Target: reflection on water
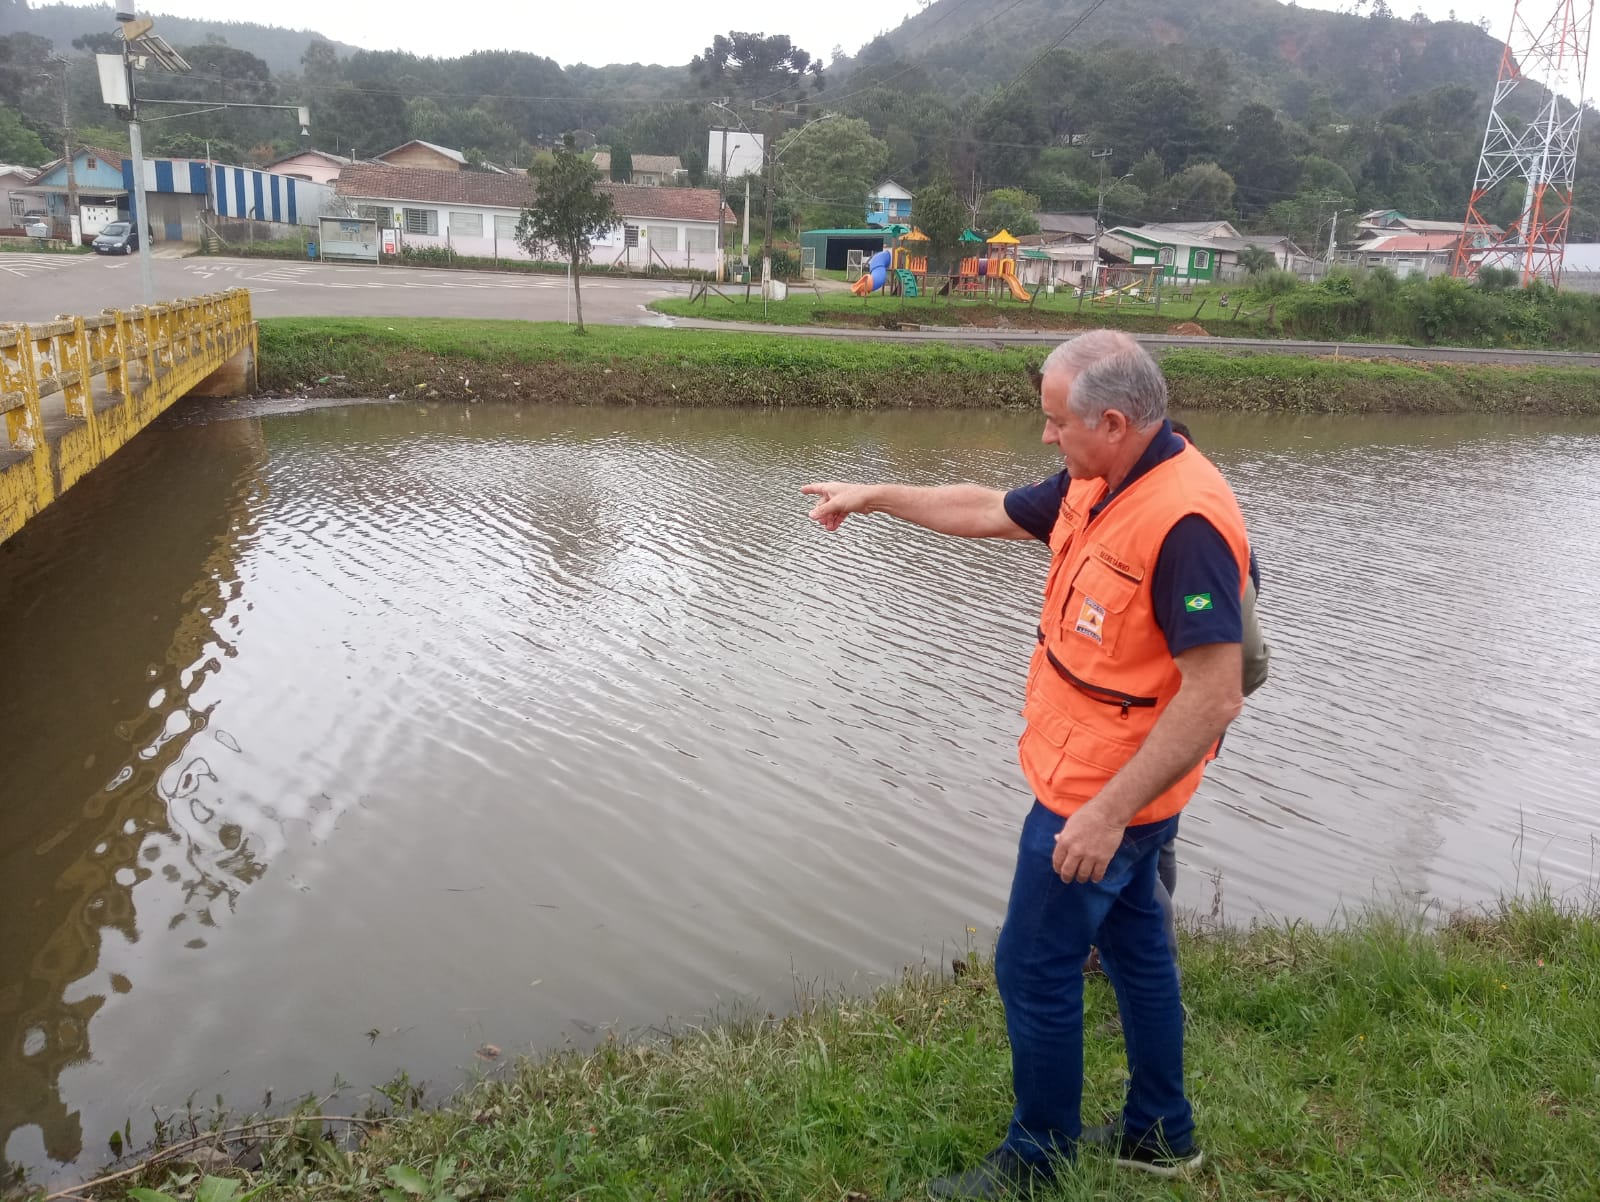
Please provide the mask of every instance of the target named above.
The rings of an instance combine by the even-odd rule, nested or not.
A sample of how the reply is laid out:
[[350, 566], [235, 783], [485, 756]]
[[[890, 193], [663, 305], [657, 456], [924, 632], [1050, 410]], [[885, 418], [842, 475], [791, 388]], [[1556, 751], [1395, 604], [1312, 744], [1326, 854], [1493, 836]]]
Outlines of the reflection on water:
[[[191, 932], [190, 946], [204, 947], [204, 932], [262, 870], [237, 819], [220, 817], [199, 798], [199, 781], [214, 776], [206, 758], [233, 741], [222, 729], [207, 730], [211, 707], [196, 700], [232, 650], [228, 633], [238, 620], [238, 557], [252, 537], [263, 451], [257, 426], [229, 423], [164, 432], [165, 446], [143, 438], [0, 550], [0, 658], [6, 666], [4, 802], [0, 814], [0, 1148], [14, 1131], [36, 1124], [41, 1146], [53, 1160], [72, 1161], [83, 1151], [83, 1126], [58, 1092], [63, 1069], [90, 1061], [89, 1022], [111, 996], [131, 993], [137, 974], [108, 951], [107, 943], [130, 948], [156, 923]], [[135, 910], [134, 888], [158, 873], [169, 889], [140, 892], [142, 914]]]
[[[0, 550], [0, 706], [6, 761], [0, 810], [0, 1153], [37, 1171], [101, 1157], [109, 1131], [194, 1095], [244, 1107], [397, 1071], [451, 1085], [479, 1042], [542, 1047], [754, 997], [782, 1005], [790, 978], [869, 979], [998, 920], [1024, 796], [1013, 759], [1022, 674], [1045, 565], [1040, 546], [962, 543], [870, 518], [830, 538], [806, 522], [798, 483], [827, 476], [1014, 484], [1050, 470], [1031, 417], [981, 414], [854, 415], [355, 406], [253, 420], [164, 422]], [[1274, 669], [1184, 821], [1184, 901], [1205, 905], [1200, 873], [1221, 872], [1230, 913], [1321, 917], [1376, 890], [1470, 902], [1541, 873], [1564, 889], [1591, 877], [1600, 618], [1586, 595], [1600, 575], [1600, 426], [1459, 420], [1202, 418], [1193, 424], [1241, 494], [1263, 562]]]

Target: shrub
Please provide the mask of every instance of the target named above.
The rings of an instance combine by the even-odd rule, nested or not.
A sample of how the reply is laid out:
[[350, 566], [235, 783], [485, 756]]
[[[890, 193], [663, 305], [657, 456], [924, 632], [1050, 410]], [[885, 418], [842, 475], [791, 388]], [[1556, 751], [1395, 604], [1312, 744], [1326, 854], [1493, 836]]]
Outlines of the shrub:
[[1301, 286], [1298, 278], [1290, 271], [1278, 268], [1274, 268], [1251, 273], [1249, 284], [1252, 291], [1258, 296], [1265, 299], [1275, 299], [1289, 295]]

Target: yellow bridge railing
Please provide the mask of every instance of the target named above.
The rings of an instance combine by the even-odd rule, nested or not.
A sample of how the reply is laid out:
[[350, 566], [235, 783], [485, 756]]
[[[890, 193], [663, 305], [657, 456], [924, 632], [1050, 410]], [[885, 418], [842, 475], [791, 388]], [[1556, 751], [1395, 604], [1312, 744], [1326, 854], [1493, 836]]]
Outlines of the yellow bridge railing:
[[129, 310], [108, 310], [94, 317], [66, 317], [36, 325], [0, 325], [0, 407], [6, 439], [0, 442], [0, 541], [4, 541], [169, 407], [231, 364], [247, 366], [252, 381], [257, 339], [248, 291], [241, 289]]

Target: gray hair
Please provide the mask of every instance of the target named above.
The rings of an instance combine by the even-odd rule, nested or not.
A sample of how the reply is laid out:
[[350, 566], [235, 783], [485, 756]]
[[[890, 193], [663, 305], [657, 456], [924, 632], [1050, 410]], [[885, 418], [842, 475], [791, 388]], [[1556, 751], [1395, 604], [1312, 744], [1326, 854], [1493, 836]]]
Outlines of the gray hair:
[[1167, 414], [1168, 395], [1165, 379], [1152, 357], [1130, 335], [1110, 329], [1097, 329], [1080, 334], [1059, 345], [1046, 359], [1041, 370], [1041, 380], [1054, 371], [1067, 372], [1070, 385], [1069, 404], [1089, 428], [1096, 428], [1107, 409], [1115, 409], [1125, 414], [1133, 426], [1142, 430], [1163, 420]]

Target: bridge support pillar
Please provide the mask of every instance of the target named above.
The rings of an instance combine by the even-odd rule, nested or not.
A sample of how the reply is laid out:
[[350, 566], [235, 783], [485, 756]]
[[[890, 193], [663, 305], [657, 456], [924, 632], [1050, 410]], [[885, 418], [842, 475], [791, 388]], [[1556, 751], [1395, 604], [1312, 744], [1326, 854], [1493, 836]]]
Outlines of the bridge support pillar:
[[200, 382], [188, 395], [203, 398], [235, 398], [253, 394], [257, 387], [256, 342], [255, 326], [252, 322], [250, 342], [219, 368]]

